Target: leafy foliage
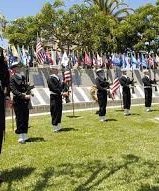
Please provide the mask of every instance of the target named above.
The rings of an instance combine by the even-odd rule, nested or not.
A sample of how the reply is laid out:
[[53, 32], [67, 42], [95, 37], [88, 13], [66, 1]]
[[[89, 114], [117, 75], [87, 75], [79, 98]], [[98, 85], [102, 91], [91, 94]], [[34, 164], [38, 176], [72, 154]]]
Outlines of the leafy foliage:
[[[45, 3], [40, 12], [35, 16], [23, 18], [20, 18], [8, 24], [5, 31], [5, 34], [10, 43], [21, 45], [35, 45], [36, 43], [37, 35], [41, 37], [44, 42], [50, 42], [57, 43], [58, 47], [63, 50], [75, 49], [85, 51], [111, 52], [122, 52], [129, 48], [135, 50], [157, 51], [159, 47], [159, 18], [158, 14], [159, 10], [159, 4], [157, 0], [156, 5], [148, 4], [138, 9], [132, 14], [128, 15], [124, 20], [116, 19], [123, 17], [124, 10], [128, 8], [124, 3], [117, 0], [102, 0], [90, 1], [94, 4], [89, 5], [87, 4], [75, 4], [68, 10], [63, 9], [65, 3], [61, 0], [57, 0], [52, 3]], [[105, 7], [105, 12], [101, 9]], [[149, 45], [144, 45], [146, 41]]]
[[[158, 17], [159, 6], [155, 6], [150, 4], [148, 4], [144, 6], [135, 11], [135, 13], [129, 16], [125, 21], [121, 22], [119, 26], [116, 31], [116, 37], [118, 41], [118, 46], [120, 51], [121, 50], [127, 48], [129, 48], [137, 50], [148, 50], [153, 49], [155, 52], [158, 48], [158, 45], [157, 40], [158, 42], [159, 27], [158, 22], [159, 24], [159, 15]], [[149, 42], [149, 47], [145, 47], [145, 42]], [[155, 41], [154, 42], [154, 43], [151, 42]]]
[[128, 7], [128, 5], [127, 4], [122, 2], [119, 0], [87, 0], [87, 2], [91, 2], [99, 7], [100, 10], [104, 12], [105, 15], [111, 15], [119, 19], [121, 19], [127, 16], [134, 11], [132, 8]]

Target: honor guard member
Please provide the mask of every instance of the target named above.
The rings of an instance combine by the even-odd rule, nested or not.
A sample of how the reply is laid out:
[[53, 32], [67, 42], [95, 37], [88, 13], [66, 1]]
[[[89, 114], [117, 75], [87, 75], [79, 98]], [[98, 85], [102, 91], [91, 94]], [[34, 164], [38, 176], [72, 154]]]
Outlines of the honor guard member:
[[97, 90], [97, 94], [99, 109], [99, 115], [100, 121], [105, 122], [103, 121], [107, 121], [106, 118], [106, 111], [107, 101], [107, 97], [109, 89], [109, 82], [106, 81], [105, 74], [103, 69], [100, 68], [96, 70], [96, 76], [97, 74], [95, 85], [96, 83]]
[[59, 70], [59, 66], [57, 65], [51, 65], [50, 67], [50, 71], [51, 75], [49, 77], [47, 81], [49, 90], [50, 90], [50, 109], [52, 121], [53, 129], [54, 132], [57, 132], [61, 130], [62, 129], [61, 125], [62, 111], [62, 98], [63, 94], [65, 97], [66, 91], [64, 94], [63, 91], [62, 84], [60, 79], [58, 75]]
[[119, 80], [122, 87], [123, 101], [124, 111], [124, 115], [126, 116], [130, 115], [131, 98], [130, 85], [132, 85], [134, 80], [135, 79], [130, 80], [130, 79], [127, 75], [127, 71], [124, 69], [120, 70], [122, 71], [122, 75], [120, 79]]
[[[9, 97], [9, 73], [8, 69], [7, 64], [5, 61], [5, 59], [3, 54], [3, 50], [0, 46], [0, 153], [1, 153], [5, 130], [5, 103], [6, 99], [10, 98]], [[0, 176], [0, 183], [4, 181], [3, 180]]]
[[13, 74], [10, 78], [10, 89], [13, 94], [13, 106], [16, 118], [16, 128], [15, 133], [19, 135], [18, 143], [25, 143], [28, 139], [27, 135], [28, 133], [29, 111], [29, 103], [31, 96], [27, 94], [28, 89], [27, 89], [28, 87], [25, 76], [24, 77], [21, 73], [21, 66], [18, 62], [14, 62], [11, 67], [10, 67], [13, 72]]
[[152, 84], [155, 84], [155, 80], [151, 80], [149, 74], [149, 72], [146, 68], [144, 71], [143, 69], [144, 78], [143, 76], [142, 81], [144, 86], [145, 100], [145, 104], [146, 110], [147, 112], [151, 111], [152, 97]]

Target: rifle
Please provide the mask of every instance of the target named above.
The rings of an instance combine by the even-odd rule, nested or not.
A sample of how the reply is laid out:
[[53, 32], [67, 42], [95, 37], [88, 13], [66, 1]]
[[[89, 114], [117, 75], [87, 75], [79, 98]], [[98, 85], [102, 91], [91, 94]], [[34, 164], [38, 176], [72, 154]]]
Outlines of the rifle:
[[134, 86], [135, 88], [134, 81], [134, 76], [133, 65], [132, 67], [132, 81], [131, 85], [132, 89], [132, 94], [135, 94], [135, 89]]
[[[31, 91], [34, 87], [34, 85], [30, 85], [29, 82], [29, 67], [27, 64], [26, 69], [26, 95], [29, 95], [34, 96], [34, 95]], [[30, 101], [29, 99], [29, 107], [28, 105], [29, 109], [32, 109], [31, 99]]]
[[157, 86], [156, 73], [156, 63], [154, 62], [153, 72], [154, 74], [154, 82], [155, 86], [153, 87], [155, 87], [155, 91], [159, 91], [157, 90]]
[[26, 95], [29, 95], [34, 96], [34, 95], [31, 91], [34, 87], [35, 89], [34, 85], [27, 84]]

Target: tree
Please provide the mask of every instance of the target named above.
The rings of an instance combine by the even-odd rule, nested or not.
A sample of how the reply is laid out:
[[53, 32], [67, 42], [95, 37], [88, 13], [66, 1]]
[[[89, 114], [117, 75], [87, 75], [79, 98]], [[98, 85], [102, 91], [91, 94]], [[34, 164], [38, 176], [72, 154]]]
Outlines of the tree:
[[75, 47], [79, 50], [88, 51], [98, 51], [100, 52], [105, 49], [111, 49], [112, 45], [112, 41], [111, 32], [112, 28], [116, 26], [117, 25], [116, 21], [112, 16], [108, 15], [105, 16], [99, 9], [98, 7], [94, 6], [89, 7], [83, 4], [81, 5], [75, 5], [69, 9], [69, 11], [64, 14], [58, 26], [59, 31], [58, 36], [60, 46], [65, 45], [69, 46], [73, 45]]
[[38, 30], [38, 26], [36, 22], [35, 17], [31, 16], [32, 17], [23, 17], [15, 20], [9, 23], [6, 28], [5, 35], [7, 39], [8, 39], [11, 44], [20, 45], [20, 46], [24, 45], [28, 46], [30, 44], [34, 44], [36, 40], [36, 35]]
[[4, 33], [7, 21], [6, 20], [5, 16], [1, 13], [0, 14], [0, 34], [1, 38], [3, 34]]
[[57, 8], [63, 4], [61, 0], [57, 0], [52, 4], [48, 3], [44, 4], [43, 8], [41, 10], [36, 16], [28, 17], [24, 17], [17, 19], [14, 21], [10, 22], [6, 28], [6, 33], [5, 31], [6, 36], [11, 44], [20, 45], [20, 46], [23, 45], [29, 46], [27, 45], [33, 45], [35, 46], [37, 39], [37, 34], [44, 39], [48, 39], [54, 35], [52, 34], [56, 34], [56, 23], [58, 19], [60, 12], [60, 10], [56, 11]]
[[[136, 50], [142, 50], [153, 49], [157, 49], [158, 47], [158, 43], [152, 43], [150, 42], [155, 42], [155, 40], [157, 40], [159, 33], [159, 18], [158, 14], [159, 10], [159, 6], [148, 4], [142, 7], [141, 7], [135, 11], [135, 13], [126, 18], [126, 20], [122, 22], [116, 30], [115, 33], [116, 41], [118, 46], [118, 50], [123, 51], [127, 48], [130, 48]], [[149, 42], [149, 47], [145, 46], [145, 42]]]
[[134, 13], [134, 10], [132, 8], [128, 7], [128, 5], [126, 3], [122, 2], [119, 0], [87, 0], [85, 1], [90, 2], [98, 6], [100, 10], [104, 12], [104, 14], [109, 15], [111, 15], [120, 20], [126, 16], [128, 16], [131, 12], [132, 14], [132, 10]]

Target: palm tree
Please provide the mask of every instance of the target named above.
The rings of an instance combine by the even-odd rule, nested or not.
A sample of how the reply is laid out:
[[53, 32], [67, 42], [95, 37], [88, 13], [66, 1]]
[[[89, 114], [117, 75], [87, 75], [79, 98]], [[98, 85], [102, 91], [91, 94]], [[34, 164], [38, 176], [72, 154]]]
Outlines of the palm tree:
[[90, 4], [94, 4], [98, 6], [100, 10], [104, 12], [107, 15], [111, 15], [115, 17], [120, 20], [127, 16], [132, 12], [134, 12], [134, 10], [127, 5], [127, 4], [120, 0], [86, 0], [84, 1]]
[[1, 12], [0, 15], [0, 36], [1, 38], [4, 31], [6, 24], [6, 20], [3, 14]]

